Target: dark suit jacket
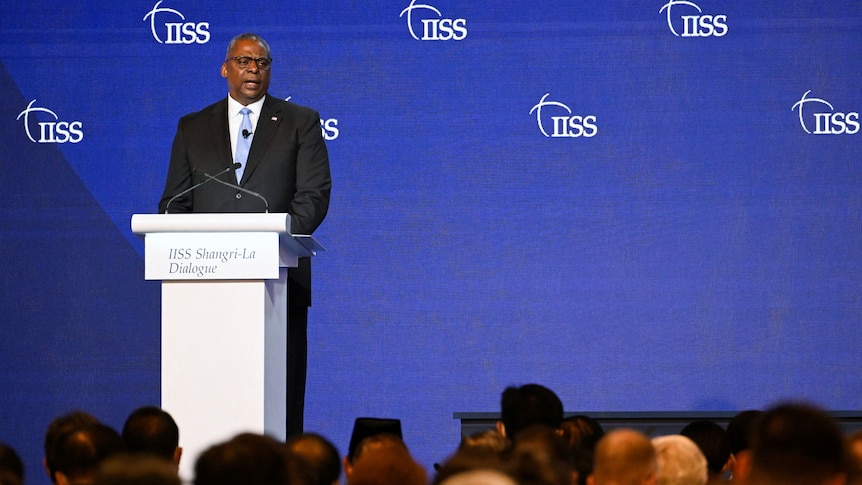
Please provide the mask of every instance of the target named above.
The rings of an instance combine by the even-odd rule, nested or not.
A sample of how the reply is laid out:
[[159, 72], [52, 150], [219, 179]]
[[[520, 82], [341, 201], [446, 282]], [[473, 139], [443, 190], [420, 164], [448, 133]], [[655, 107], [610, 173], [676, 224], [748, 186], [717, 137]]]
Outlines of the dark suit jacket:
[[[331, 183], [328, 154], [321, 130], [319, 114], [314, 110], [281, 100], [268, 94], [261, 110], [240, 186], [258, 193], [268, 200], [269, 212], [285, 212], [291, 214], [291, 232], [295, 234], [311, 234], [320, 225], [328, 211]], [[226, 98], [208, 107], [180, 118], [174, 138], [165, 189], [159, 204], [159, 212], [164, 213], [168, 202], [173, 196], [206, 179], [202, 173], [196, 174], [195, 169], [213, 176], [233, 164], [229, 135]], [[169, 209], [169, 213], [190, 212], [263, 212], [265, 207], [261, 200], [216, 182], [212, 181], [173, 201]], [[300, 267], [290, 271], [290, 279], [310, 291], [310, 263], [307, 258], [301, 258]], [[235, 183], [235, 173], [229, 172], [220, 179]]]

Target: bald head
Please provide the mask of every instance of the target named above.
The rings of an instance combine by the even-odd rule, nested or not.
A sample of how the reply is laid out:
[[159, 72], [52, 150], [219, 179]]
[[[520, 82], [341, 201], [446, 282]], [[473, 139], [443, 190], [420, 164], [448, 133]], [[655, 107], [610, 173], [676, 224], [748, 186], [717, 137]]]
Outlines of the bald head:
[[619, 429], [607, 433], [598, 443], [595, 453], [593, 474], [588, 478], [589, 485], [651, 485], [655, 483], [657, 468], [656, 453], [648, 437], [641, 433], [630, 429]]
[[326, 485], [337, 484], [341, 473], [341, 464], [339, 452], [333, 444], [321, 435], [313, 433], [307, 433], [290, 437], [286, 442], [287, 451], [301, 459], [305, 467], [313, 471], [316, 479], [315, 485]]

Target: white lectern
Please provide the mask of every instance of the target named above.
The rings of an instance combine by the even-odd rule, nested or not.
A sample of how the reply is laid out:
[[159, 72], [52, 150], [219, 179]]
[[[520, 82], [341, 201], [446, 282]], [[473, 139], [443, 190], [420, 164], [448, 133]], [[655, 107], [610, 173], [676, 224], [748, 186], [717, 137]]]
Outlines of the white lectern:
[[180, 471], [184, 479], [191, 480], [194, 462], [202, 451], [241, 432], [265, 433], [281, 440], [285, 439], [286, 375], [287, 268], [296, 266], [299, 257], [311, 256], [324, 249], [310, 236], [290, 234], [290, 216], [286, 214], [137, 214], [132, 216], [131, 229], [145, 241], [145, 280], [162, 280], [161, 367], [161, 406], [175, 418], [179, 426], [183, 451]]

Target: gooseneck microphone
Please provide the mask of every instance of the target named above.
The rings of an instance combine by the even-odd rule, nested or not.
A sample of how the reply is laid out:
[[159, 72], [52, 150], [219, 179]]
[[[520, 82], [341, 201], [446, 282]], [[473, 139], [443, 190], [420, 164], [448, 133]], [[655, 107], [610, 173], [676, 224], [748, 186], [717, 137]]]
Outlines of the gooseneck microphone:
[[242, 131], [242, 135], [244, 139], [246, 139], [251, 135], [254, 133], [247, 130], [248, 129], [243, 129]]
[[[208, 178], [182, 191], [171, 198], [168, 202], [165, 207], [165, 214], [169, 214], [169, 208], [172, 202], [174, 202], [177, 198], [190, 192], [209, 182], [212, 179], [228, 172], [238, 170], [242, 165], [239, 163], [234, 163], [213, 177], [213, 176], [205, 175], [210, 178]], [[199, 173], [199, 169], [195, 168], [194, 171], [197, 175]], [[217, 181], [221, 180], [216, 179]]]
[[[218, 173], [215, 177], [201, 170], [196, 167], [194, 170], [196, 174], [205, 176], [207, 181], [211, 180], [256, 197], [263, 201], [265, 205], [265, 213], [268, 213], [268, 202], [261, 194], [244, 188], [238, 185], [215, 178], [225, 172]], [[234, 169], [239, 168], [240, 163], [236, 163]]]

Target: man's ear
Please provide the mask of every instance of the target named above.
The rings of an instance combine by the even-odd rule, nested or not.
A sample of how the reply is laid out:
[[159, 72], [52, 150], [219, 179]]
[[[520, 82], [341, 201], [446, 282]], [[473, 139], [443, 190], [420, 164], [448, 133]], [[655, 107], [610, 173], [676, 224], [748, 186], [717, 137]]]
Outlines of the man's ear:
[[503, 422], [498, 420], [496, 424], [496, 427], [497, 431], [501, 436], [506, 437], [505, 428], [505, 424], [504, 426]]
[[57, 485], [70, 485], [70, 481], [67, 477], [63, 472], [55, 472], [56, 484]]
[[220, 72], [222, 77], [226, 79], [228, 74], [227, 69], [227, 61], [226, 61], [222, 64]]
[[735, 460], [734, 459], [734, 455], [731, 453], [728, 458], [726, 462], [722, 468], [720, 473], [722, 474], [726, 474], [727, 472], [732, 470], [734, 465]]
[[173, 456], [173, 461], [177, 467], [179, 467], [182, 455], [183, 449], [183, 448], [178, 446], [175, 450]]
[[352, 465], [349, 460], [347, 455], [345, 455], [343, 459], [343, 464], [342, 462], [344, 474], [346, 479], [348, 479], [352, 473]]
[[752, 453], [748, 450], [744, 450], [732, 456], [734, 456], [732, 476], [733, 481], [742, 485], [745, 485], [750, 477], [752, 465]]

